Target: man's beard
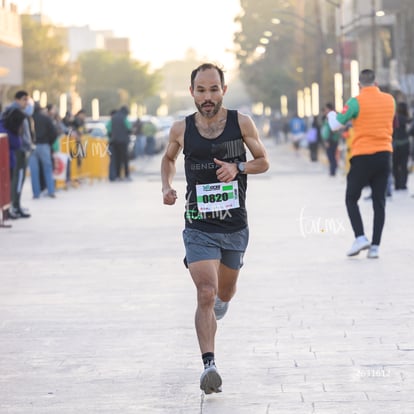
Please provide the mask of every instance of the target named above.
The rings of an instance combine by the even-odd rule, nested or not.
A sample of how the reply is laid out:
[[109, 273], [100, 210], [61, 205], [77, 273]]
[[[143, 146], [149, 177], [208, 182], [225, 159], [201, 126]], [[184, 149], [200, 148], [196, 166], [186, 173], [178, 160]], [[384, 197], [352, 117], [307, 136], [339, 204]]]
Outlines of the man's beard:
[[[195, 104], [199, 112], [203, 117], [208, 118], [213, 118], [220, 110], [222, 106], [222, 100], [215, 104], [211, 101], [205, 102], [202, 104]], [[214, 107], [212, 111], [204, 111], [203, 106], [206, 103], [214, 105]]]

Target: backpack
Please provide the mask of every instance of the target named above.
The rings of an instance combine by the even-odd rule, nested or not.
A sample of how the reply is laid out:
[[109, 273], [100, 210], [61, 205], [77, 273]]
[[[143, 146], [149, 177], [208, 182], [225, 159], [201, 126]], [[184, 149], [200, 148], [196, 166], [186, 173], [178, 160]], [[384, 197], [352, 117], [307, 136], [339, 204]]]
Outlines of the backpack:
[[26, 117], [23, 111], [15, 107], [10, 107], [5, 109], [1, 116], [2, 121], [5, 128], [12, 133], [16, 135], [20, 135], [23, 122]]
[[335, 143], [339, 141], [340, 136], [340, 132], [336, 131], [332, 131], [329, 125], [328, 121], [325, 121], [322, 127], [321, 131], [321, 135], [323, 140], [329, 143]]

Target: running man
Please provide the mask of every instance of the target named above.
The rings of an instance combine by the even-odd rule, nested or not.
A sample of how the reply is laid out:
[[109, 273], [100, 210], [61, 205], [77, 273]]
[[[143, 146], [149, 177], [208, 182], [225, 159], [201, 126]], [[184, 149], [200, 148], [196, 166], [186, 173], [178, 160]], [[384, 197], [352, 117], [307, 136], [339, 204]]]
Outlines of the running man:
[[[260, 174], [268, 170], [269, 164], [265, 148], [259, 137], [257, 129], [250, 117], [222, 106], [223, 97], [227, 90], [222, 69], [210, 63], [204, 63], [192, 71], [190, 89], [197, 111], [184, 119], [174, 123], [170, 131], [169, 141], [161, 163], [162, 192], [164, 204], [174, 205], [178, 196], [172, 184], [175, 173], [175, 164], [180, 151], [183, 150], [187, 185], [183, 238], [186, 251], [184, 262], [188, 268], [197, 290], [197, 307], [195, 317], [195, 325], [204, 367], [200, 380], [200, 388], [207, 394], [221, 391], [222, 381], [215, 364], [215, 335], [217, 327], [216, 321], [224, 316], [228, 308], [229, 302], [235, 294], [238, 275], [243, 263], [243, 257], [248, 243], [249, 233], [245, 204], [247, 181], [247, 174]], [[253, 158], [247, 162], [246, 145]]]

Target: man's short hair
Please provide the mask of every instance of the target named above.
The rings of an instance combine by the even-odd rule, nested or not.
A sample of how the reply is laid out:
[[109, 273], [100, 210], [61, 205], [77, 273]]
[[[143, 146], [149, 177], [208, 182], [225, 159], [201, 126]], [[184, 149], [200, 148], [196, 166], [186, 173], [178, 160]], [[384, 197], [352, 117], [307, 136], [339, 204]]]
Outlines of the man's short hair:
[[366, 69], [361, 71], [359, 77], [359, 81], [362, 86], [369, 86], [374, 85], [375, 81], [375, 74], [373, 70], [369, 69]]
[[196, 76], [198, 72], [201, 72], [208, 69], [214, 69], [218, 71], [220, 78], [221, 85], [223, 88], [225, 83], [224, 76], [224, 70], [217, 65], [212, 63], [203, 63], [192, 71], [191, 76], [191, 87], [194, 88], [194, 81]]
[[24, 90], [20, 90], [16, 92], [14, 98], [17, 100], [19, 100], [23, 98], [24, 97], [25, 97], [29, 96], [28, 92]]

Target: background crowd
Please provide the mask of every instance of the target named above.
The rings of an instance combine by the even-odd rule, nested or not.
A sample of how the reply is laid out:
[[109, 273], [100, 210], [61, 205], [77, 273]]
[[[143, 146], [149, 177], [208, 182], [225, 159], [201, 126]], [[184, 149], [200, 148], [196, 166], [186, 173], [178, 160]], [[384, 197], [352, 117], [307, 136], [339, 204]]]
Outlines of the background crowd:
[[[290, 118], [282, 119], [278, 117], [274, 117], [269, 121], [268, 134], [277, 144], [286, 142], [291, 144], [296, 155], [301, 151], [305, 150], [309, 152], [309, 161], [316, 162], [322, 159], [327, 161], [329, 176], [335, 176], [340, 168], [346, 173], [349, 168], [349, 151], [352, 141], [352, 122], [339, 131], [331, 131], [327, 118], [330, 112], [335, 111], [334, 105], [328, 101], [322, 109], [320, 116], [305, 118], [299, 117], [297, 113]], [[414, 168], [414, 101], [410, 107], [406, 101], [396, 101], [396, 116], [394, 121], [392, 162], [387, 195], [391, 196], [393, 191], [408, 191], [408, 179], [411, 172]]]
[[[27, 91], [21, 90], [14, 95], [14, 101], [3, 110], [0, 117], [0, 132], [8, 133], [9, 149], [10, 183], [10, 208], [5, 211], [5, 217], [10, 219], [29, 218], [31, 213], [21, 205], [21, 196], [26, 177], [30, 176], [30, 181], [33, 199], [44, 197], [55, 198], [57, 189], [54, 171], [56, 164], [55, 154], [61, 151], [63, 140], [69, 137], [73, 143], [65, 164], [65, 186], [77, 187], [83, 180], [71, 170], [80, 168], [87, 153], [82, 138], [94, 132], [95, 124], [88, 124], [86, 111], [82, 109], [74, 114], [68, 112], [60, 118], [57, 105], [49, 104], [43, 109], [38, 102], [34, 102]], [[349, 167], [349, 150], [352, 139], [352, 124], [347, 125], [342, 131], [331, 131], [326, 115], [335, 110], [333, 103], [327, 102], [322, 109], [319, 116], [304, 118], [295, 113], [289, 118], [271, 116], [263, 128], [263, 134], [272, 139], [277, 144], [286, 143], [291, 145], [297, 157], [302, 151], [308, 151], [310, 162], [324, 161], [327, 165], [327, 173], [334, 177], [340, 169], [346, 173]], [[111, 182], [132, 181], [130, 160], [142, 156], [148, 156], [161, 152], [168, 138], [169, 124], [163, 129], [158, 126], [155, 117], [137, 118], [131, 121], [127, 106], [123, 106], [110, 112], [100, 135], [106, 142], [109, 159], [106, 177]], [[397, 111], [394, 128], [392, 165], [387, 193], [390, 197], [393, 191], [406, 191], [408, 187], [408, 178], [414, 164], [414, 103], [410, 107], [404, 100], [397, 101]]]

